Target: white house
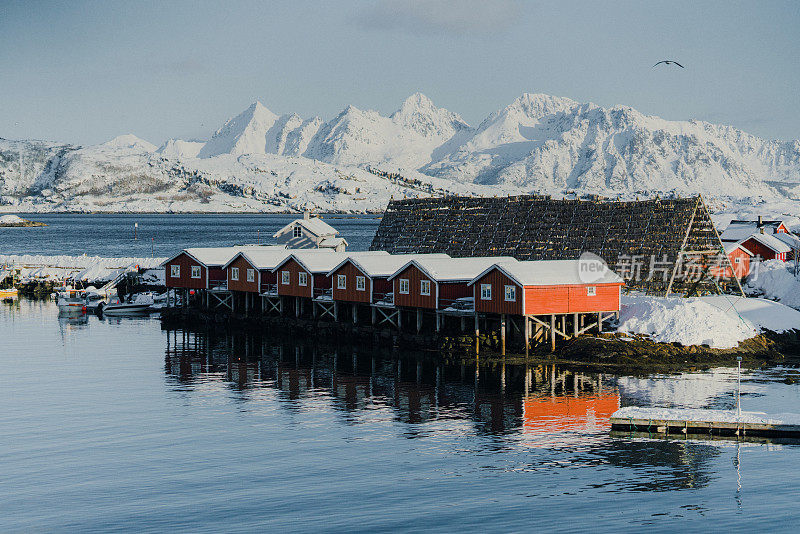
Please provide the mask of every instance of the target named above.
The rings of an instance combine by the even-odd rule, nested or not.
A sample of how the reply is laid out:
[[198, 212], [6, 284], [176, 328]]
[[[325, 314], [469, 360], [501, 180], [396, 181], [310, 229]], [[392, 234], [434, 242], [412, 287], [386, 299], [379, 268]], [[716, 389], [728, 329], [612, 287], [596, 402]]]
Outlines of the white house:
[[305, 210], [303, 218], [291, 222], [276, 232], [273, 236], [278, 244], [282, 244], [292, 249], [322, 248], [331, 249], [337, 252], [344, 252], [348, 244], [344, 238], [337, 237], [338, 231], [318, 217], [312, 217], [309, 212]]

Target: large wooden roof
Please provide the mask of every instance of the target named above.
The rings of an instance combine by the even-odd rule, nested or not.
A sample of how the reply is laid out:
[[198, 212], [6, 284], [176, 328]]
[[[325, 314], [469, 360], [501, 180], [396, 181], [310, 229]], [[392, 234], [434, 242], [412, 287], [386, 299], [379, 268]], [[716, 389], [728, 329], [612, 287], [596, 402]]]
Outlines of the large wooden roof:
[[[701, 197], [620, 202], [561, 199], [532, 195], [496, 198], [454, 197], [396, 200], [388, 205], [372, 243], [371, 250], [385, 250], [393, 254], [414, 253], [446, 253], [453, 257], [511, 256], [519, 260], [577, 259], [585, 252], [591, 252], [603, 258], [611, 269], [619, 271], [618, 264], [637, 256], [638, 281], [625, 277], [630, 287], [653, 293], [680, 292], [705, 293], [739, 289], [738, 284], [722, 283], [723, 287], [709, 279], [688, 286], [670, 272], [668, 266], [674, 270], [678, 258], [708, 258], [722, 252], [723, 247]], [[651, 257], [660, 263], [651, 265]]]

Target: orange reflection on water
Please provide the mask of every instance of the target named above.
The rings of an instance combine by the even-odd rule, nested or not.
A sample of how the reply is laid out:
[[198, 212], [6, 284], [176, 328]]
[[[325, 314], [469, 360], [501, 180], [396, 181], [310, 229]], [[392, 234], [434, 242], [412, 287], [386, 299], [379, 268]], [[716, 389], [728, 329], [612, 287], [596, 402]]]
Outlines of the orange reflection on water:
[[596, 394], [573, 396], [554, 396], [528, 397], [523, 402], [523, 432], [529, 435], [547, 435], [565, 432], [592, 433], [610, 430], [610, 416], [619, 409], [620, 401], [618, 393], [609, 391]]

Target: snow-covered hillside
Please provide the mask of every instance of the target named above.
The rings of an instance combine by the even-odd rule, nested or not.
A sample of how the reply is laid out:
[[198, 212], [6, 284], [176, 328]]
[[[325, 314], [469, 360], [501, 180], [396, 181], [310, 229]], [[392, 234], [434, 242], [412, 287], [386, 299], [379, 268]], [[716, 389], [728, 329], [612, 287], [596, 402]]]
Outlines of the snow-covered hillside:
[[453, 112], [437, 107], [419, 92], [406, 99], [390, 117], [349, 106], [331, 120], [276, 114], [258, 102], [228, 121], [207, 141], [171, 139], [159, 148], [130, 134], [96, 146], [83, 147], [39, 141], [0, 141], [0, 209], [7, 211], [91, 210], [96, 211], [287, 211], [312, 205], [322, 210], [367, 211], [382, 210], [389, 198], [447, 193], [493, 195], [539, 192], [560, 195], [574, 192], [626, 198], [657, 193], [687, 195], [701, 193], [720, 211], [765, 202], [789, 212], [800, 196], [800, 141], [782, 142], [763, 140], [731, 127], [694, 121], [676, 122], [648, 116], [624, 106], [609, 108], [541, 94], [526, 94], [489, 116], [474, 129]]

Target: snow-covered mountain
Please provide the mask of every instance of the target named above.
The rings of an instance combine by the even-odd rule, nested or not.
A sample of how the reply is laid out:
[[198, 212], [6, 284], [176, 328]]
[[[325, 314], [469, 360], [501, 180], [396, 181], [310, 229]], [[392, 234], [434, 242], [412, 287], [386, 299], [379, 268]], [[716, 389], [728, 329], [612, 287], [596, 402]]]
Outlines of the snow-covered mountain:
[[228, 121], [205, 142], [171, 139], [159, 148], [130, 134], [99, 145], [86, 147], [36, 141], [0, 141], [0, 207], [4, 210], [251, 210], [270, 211], [298, 209], [309, 203], [321, 208], [360, 211], [381, 210], [391, 196], [422, 196], [447, 192], [465, 194], [588, 193], [627, 198], [658, 193], [689, 195], [700, 193], [712, 200], [738, 199], [779, 201], [800, 196], [800, 141], [783, 142], [763, 140], [732, 127], [696, 121], [667, 121], [624, 106], [609, 108], [541, 94], [525, 94], [489, 116], [474, 129], [453, 112], [435, 106], [431, 100], [419, 93], [411, 96], [390, 116], [349, 106], [328, 122], [318, 117], [306, 119], [296, 114], [277, 115], [258, 102]]

